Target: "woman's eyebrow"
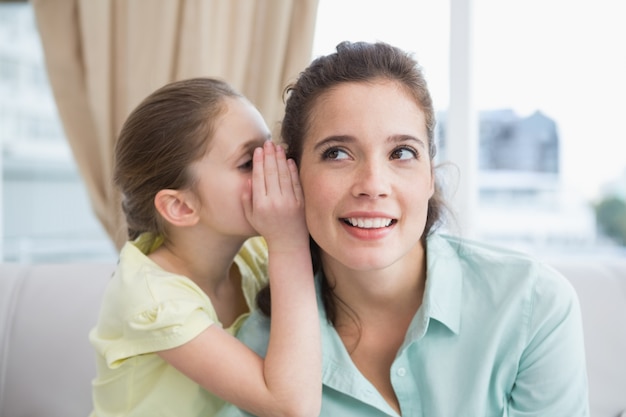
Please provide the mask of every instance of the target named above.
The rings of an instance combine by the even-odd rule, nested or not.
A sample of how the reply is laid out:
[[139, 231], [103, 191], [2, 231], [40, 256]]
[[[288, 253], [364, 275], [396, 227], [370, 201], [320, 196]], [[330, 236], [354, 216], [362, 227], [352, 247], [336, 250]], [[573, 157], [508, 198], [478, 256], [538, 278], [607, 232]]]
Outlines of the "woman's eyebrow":
[[316, 143], [313, 149], [315, 150], [326, 147], [330, 143], [349, 143], [354, 142], [354, 137], [353, 137], [349, 135], [334, 135], [326, 138]]
[[[408, 142], [412, 142], [423, 149], [428, 149], [427, 142], [419, 138], [412, 135], [404, 134], [396, 134], [389, 136], [386, 140], [386, 142], [394, 144], [404, 143]], [[322, 140], [315, 144], [312, 150], [317, 150], [328, 146], [332, 143], [351, 143], [355, 141], [354, 137], [350, 135], [334, 135], [326, 138]]]
[[407, 135], [401, 134], [399, 135], [394, 135], [390, 136], [387, 140], [389, 142], [395, 143], [408, 142], [414, 142], [418, 144], [420, 146], [425, 149], [427, 149], [427, 143], [423, 140], [417, 137], [411, 135]]

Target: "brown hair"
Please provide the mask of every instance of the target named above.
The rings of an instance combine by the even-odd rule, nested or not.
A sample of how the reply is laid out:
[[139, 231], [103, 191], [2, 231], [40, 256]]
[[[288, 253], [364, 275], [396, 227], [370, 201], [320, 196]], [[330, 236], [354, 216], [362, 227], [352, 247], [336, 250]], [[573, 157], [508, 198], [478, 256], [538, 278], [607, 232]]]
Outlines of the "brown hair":
[[214, 132], [214, 121], [225, 110], [224, 97], [242, 97], [231, 86], [220, 80], [208, 78], [194, 78], [170, 83], [155, 91], [142, 101], [130, 114], [123, 126], [115, 147], [113, 181], [122, 193], [122, 205], [128, 228], [128, 235], [131, 240], [146, 232], [165, 236], [164, 225], [154, 205], [154, 199], [158, 191], [165, 189], [185, 189], [193, 186], [195, 180], [188, 169], [193, 162], [199, 159], [206, 153], [209, 141]]
[[[287, 156], [294, 159], [298, 165], [302, 156], [303, 142], [311, 122], [312, 111], [320, 96], [338, 84], [349, 82], [359, 82], [366, 83], [381, 80], [392, 80], [402, 87], [415, 101], [424, 113], [429, 143], [429, 156], [432, 162], [436, 154], [435, 133], [436, 120], [433, 103], [421, 67], [411, 55], [398, 48], [382, 42], [373, 43], [359, 42], [354, 43], [343, 42], [336, 46], [336, 52], [316, 58], [300, 75], [295, 83], [285, 89], [286, 103], [285, 113], [281, 129], [281, 136], [287, 147]], [[428, 211], [424, 232], [421, 238], [425, 242], [426, 238], [441, 222], [445, 205], [439, 185], [435, 183], [435, 191], [428, 204]], [[337, 298], [327, 280], [322, 279], [322, 295], [328, 320], [334, 324], [337, 310]], [[321, 270], [319, 247], [311, 238], [311, 250], [315, 273]], [[269, 315], [266, 291], [258, 296], [259, 305], [265, 313]]]

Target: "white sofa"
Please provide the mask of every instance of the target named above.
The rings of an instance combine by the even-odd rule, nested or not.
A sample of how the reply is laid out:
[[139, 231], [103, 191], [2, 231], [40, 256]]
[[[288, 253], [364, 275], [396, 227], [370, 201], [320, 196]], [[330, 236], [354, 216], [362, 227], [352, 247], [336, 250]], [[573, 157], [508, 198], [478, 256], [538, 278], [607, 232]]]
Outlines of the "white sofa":
[[[99, 263], [67, 264], [35, 265], [0, 264], [0, 417], [86, 417], [91, 409], [90, 383], [95, 371], [93, 355], [86, 335], [95, 322], [103, 289], [115, 265]], [[578, 292], [582, 308], [590, 389], [591, 417], [626, 417], [626, 258], [614, 259], [553, 259], [550, 263], [568, 277]]]

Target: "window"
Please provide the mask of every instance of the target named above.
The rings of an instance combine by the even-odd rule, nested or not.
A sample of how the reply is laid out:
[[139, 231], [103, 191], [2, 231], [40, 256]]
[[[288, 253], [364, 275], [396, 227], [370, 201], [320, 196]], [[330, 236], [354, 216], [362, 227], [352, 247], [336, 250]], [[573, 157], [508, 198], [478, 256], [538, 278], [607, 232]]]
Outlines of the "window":
[[42, 52], [30, 3], [0, 3], [0, 127], [0, 212], [0, 260], [20, 262], [56, 262], [66, 260], [115, 259], [112, 245], [92, 212], [85, 188], [65, 140], [45, 71]]
[[[626, 204], [613, 204], [626, 200], [626, 156], [617, 144], [626, 139], [626, 126], [621, 124], [626, 93], [626, 54], [622, 53], [626, 27], [620, 20], [622, 0], [472, 0], [474, 81], [473, 90], [479, 138], [476, 223], [478, 238], [541, 253], [564, 251], [570, 254], [604, 251], [624, 253], [625, 236], [620, 240], [620, 232], [596, 218], [594, 206], [611, 207], [611, 215], [626, 218]], [[31, 6], [27, 3], [0, 3], [0, 259], [39, 262], [84, 259], [115, 259], [114, 249], [90, 207], [89, 198], [65, 140], [45, 72], [44, 63]], [[440, 150], [445, 160], [448, 105], [458, 91], [450, 91], [450, 12], [464, 0], [410, 2], [403, 0], [320, 0], [313, 55], [330, 53], [341, 40], [385, 41], [412, 52], [423, 66], [438, 114]]]
[[[626, 137], [626, 128], [621, 121], [626, 91], [626, 56], [622, 52], [626, 29], [620, 20], [621, 0], [583, 0], [575, 2], [564, 0], [472, 0], [472, 55], [474, 72], [473, 97], [478, 128], [477, 195], [478, 204], [474, 218], [477, 238], [540, 253], [587, 253], [601, 251], [616, 252], [619, 241], [607, 239], [594, 212], [594, 204], [615, 195], [626, 199], [626, 155], [616, 149], [615, 143]], [[466, 0], [433, 2], [320, 0], [314, 54], [331, 52], [335, 44], [343, 40], [382, 40], [413, 52], [424, 69], [438, 113], [439, 146], [445, 155], [446, 145], [446, 114], [449, 101], [458, 91], [449, 91], [450, 11]], [[622, 215], [626, 225], [626, 211]]]

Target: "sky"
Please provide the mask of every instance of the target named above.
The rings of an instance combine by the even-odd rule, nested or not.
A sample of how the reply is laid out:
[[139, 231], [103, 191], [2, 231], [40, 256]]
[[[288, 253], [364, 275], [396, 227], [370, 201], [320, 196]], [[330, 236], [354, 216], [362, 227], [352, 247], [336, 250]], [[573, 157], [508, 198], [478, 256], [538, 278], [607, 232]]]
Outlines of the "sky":
[[[539, 109], [557, 122], [561, 143], [561, 176], [564, 187], [590, 200], [596, 199], [606, 183], [626, 179], [626, 75], [626, 6], [622, 0], [471, 0], [474, 6], [474, 99], [478, 109], [512, 108], [522, 116]], [[413, 52], [424, 69], [436, 107], [445, 109], [448, 102], [448, 83], [449, 2], [441, 0], [320, 0], [314, 55], [331, 52], [340, 40], [383, 40]]]

